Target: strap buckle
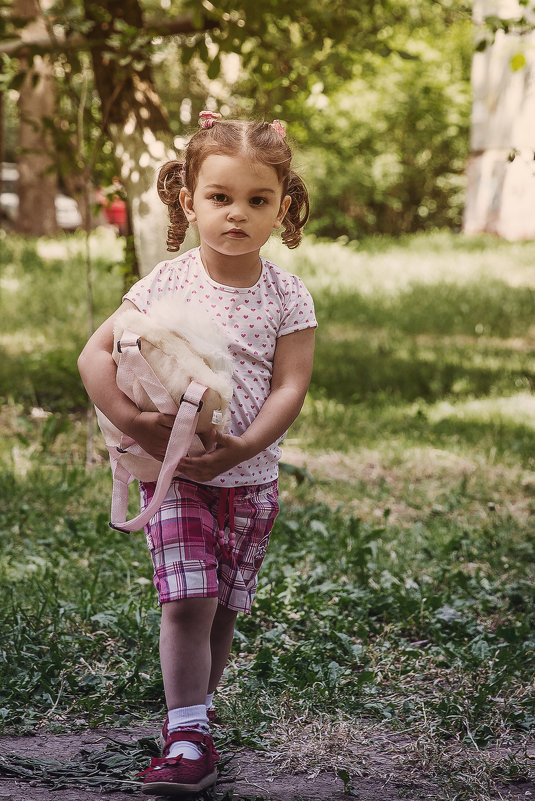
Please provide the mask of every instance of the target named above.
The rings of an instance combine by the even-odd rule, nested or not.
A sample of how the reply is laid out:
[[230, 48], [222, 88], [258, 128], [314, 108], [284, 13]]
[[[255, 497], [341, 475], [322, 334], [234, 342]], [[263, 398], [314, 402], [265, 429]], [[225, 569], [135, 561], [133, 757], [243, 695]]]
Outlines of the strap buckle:
[[198, 412], [199, 414], [203, 407], [203, 401], [201, 400], [197, 403], [196, 401], [188, 399], [185, 395], [184, 393], [181, 397], [180, 401], [180, 405], [185, 401], [192, 405], [197, 405], [197, 414]]
[[133, 341], [125, 341], [121, 342], [121, 340], [117, 340], [117, 349], [119, 353], [122, 353], [122, 349], [126, 347], [133, 347], [137, 346], [141, 353], [141, 338], [137, 338], [137, 340]]

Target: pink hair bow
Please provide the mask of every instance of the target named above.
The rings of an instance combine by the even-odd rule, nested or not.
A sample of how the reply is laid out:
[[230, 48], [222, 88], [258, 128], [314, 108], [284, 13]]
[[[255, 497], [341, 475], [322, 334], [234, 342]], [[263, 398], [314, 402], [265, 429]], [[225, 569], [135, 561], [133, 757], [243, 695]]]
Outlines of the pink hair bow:
[[284, 126], [281, 122], [281, 121], [277, 119], [270, 123], [270, 124], [273, 129], [283, 138], [285, 138], [286, 134], [286, 130]]
[[213, 112], [206, 110], [202, 110], [199, 115], [199, 124], [202, 129], [207, 129], [211, 128], [218, 119], [221, 119], [221, 114], [217, 112]]

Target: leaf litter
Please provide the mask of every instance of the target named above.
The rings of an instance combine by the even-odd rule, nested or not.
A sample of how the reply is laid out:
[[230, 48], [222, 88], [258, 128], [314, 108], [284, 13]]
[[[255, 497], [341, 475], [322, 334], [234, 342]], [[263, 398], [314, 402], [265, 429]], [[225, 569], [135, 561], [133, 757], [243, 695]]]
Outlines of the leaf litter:
[[[217, 788], [194, 797], [201, 801], [347, 801], [355, 797], [363, 801], [408, 801], [454, 799], [474, 801], [488, 801], [492, 798], [515, 801], [535, 795], [535, 775], [531, 769], [535, 758], [535, 742], [530, 749], [496, 748], [477, 752], [458, 742], [451, 744], [448, 764], [456, 769], [447, 777], [442, 774], [443, 763], [437, 751], [438, 745], [409, 731], [393, 732], [377, 721], [292, 721], [287, 719], [267, 735], [264, 752], [218, 746], [222, 752]], [[139, 791], [138, 771], [158, 752], [152, 730], [139, 727], [121, 732], [96, 731], [74, 735], [60, 735], [41, 732], [31, 737], [1, 737], [0, 742], [0, 799], [24, 797], [28, 801], [75, 801], [84, 790], [84, 797], [105, 793], [113, 801], [124, 801]]]

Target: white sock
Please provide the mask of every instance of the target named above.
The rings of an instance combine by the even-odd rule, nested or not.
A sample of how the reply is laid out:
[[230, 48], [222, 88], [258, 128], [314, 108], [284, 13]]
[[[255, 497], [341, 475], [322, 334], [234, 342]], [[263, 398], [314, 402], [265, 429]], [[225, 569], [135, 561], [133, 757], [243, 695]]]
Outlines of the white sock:
[[[209, 728], [205, 704], [200, 704], [187, 707], [173, 709], [168, 711], [168, 733], [179, 731], [190, 730], [198, 731], [202, 733], [209, 733]], [[188, 759], [199, 759], [202, 755], [202, 750], [196, 743], [187, 741], [179, 741], [172, 744], [167, 755], [172, 758], [181, 755]]]
[[211, 692], [213, 693], [208, 693], [206, 696], [206, 708], [208, 709], [212, 707], [213, 700], [215, 692]]

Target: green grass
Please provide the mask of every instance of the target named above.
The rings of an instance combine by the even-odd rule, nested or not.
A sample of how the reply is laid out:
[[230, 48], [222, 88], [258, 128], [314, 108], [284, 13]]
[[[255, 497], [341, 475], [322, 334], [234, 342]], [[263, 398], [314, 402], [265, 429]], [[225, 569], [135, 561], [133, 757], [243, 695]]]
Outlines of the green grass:
[[[372, 240], [357, 247], [308, 241], [294, 254], [284, 253], [275, 241], [270, 247], [275, 257], [302, 275], [313, 292], [320, 322], [314, 378], [302, 415], [287, 439], [281, 483], [282, 508], [262, 571], [253, 616], [240, 618], [218, 708], [226, 726], [219, 732], [220, 746], [274, 746], [312, 728], [382, 726], [414, 738], [413, 762], [435, 783], [437, 799], [488, 799], [497, 779], [509, 782], [529, 775], [524, 745], [534, 725], [535, 613], [533, 516], [535, 509], [535, 423], [533, 335], [535, 247], [439, 233], [400, 241]], [[120, 536], [107, 527], [110, 478], [101, 444], [100, 462], [89, 475], [84, 468], [83, 392], [72, 361], [86, 336], [82, 242], [75, 237], [48, 243], [11, 239], [2, 252], [0, 309], [7, 324], [1, 338], [8, 357], [0, 368], [2, 412], [0, 539], [0, 719], [17, 731], [105, 725], [122, 726], [161, 715], [162, 691], [157, 649], [159, 619], [143, 535]], [[120, 253], [106, 260], [107, 244], [94, 240], [97, 318], [102, 319], [117, 304], [121, 294]], [[486, 757], [494, 746], [509, 749], [501, 762]], [[313, 743], [321, 763], [323, 743]], [[18, 372], [31, 357], [33, 369]]]
[[[0, 313], [2, 321], [0, 375], [0, 400], [21, 403], [63, 412], [84, 407], [86, 397], [77, 372], [76, 359], [88, 336], [89, 325], [83, 236], [65, 236], [56, 240], [27, 240], [0, 232]], [[101, 234], [99, 238], [94, 237], [91, 244], [94, 301], [96, 311], [95, 326], [101, 323], [121, 302], [122, 279], [121, 270], [122, 251], [119, 242], [113, 236]]]

